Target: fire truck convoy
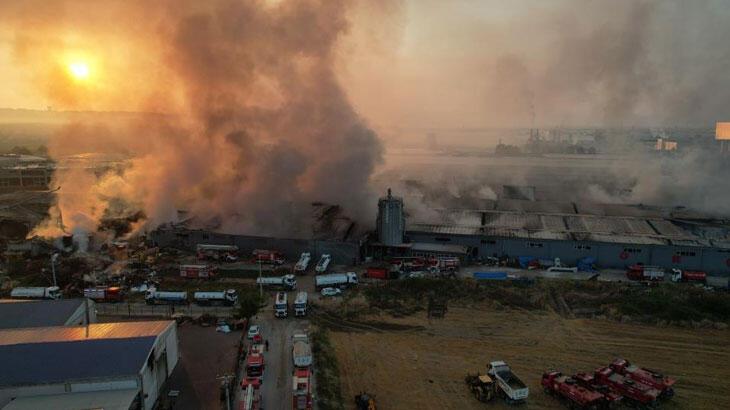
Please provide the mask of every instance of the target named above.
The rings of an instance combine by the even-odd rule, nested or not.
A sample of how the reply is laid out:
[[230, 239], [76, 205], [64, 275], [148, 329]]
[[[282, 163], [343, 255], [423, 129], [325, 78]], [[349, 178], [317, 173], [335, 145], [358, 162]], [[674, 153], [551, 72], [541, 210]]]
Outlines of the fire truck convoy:
[[600, 368], [591, 373], [581, 372], [577, 373], [571, 377], [565, 377], [560, 372], [550, 371], [543, 374], [542, 383], [545, 392], [562, 398], [567, 401], [571, 408], [607, 408], [612, 407], [620, 402], [624, 402], [632, 407], [653, 408], [658, 405], [659, 400], [671, 398], [674, 394], [673, 387], [676, 381], [653, 370], [643, 368], [633, 365], [626, 360], [618, 358], [614, 360], [609, 366]]
[[56, 286], [49, 287], [21, 287], [13, 288], [11, 291], [10, 297], [14, 299], [60, 299], [61, 295], [60, 288]]

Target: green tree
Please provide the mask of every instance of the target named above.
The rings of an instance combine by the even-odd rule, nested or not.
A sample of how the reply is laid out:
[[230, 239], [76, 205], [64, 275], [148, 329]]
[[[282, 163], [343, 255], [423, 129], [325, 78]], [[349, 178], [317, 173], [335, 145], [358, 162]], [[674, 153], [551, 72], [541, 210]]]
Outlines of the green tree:
[[239, 317], [249, 319], [257, 314], [261, 307], [263, 302], [257, 291], [253, 289], [247, 289], [243, 291], [239, 290], [239, 307], [237, 312]]

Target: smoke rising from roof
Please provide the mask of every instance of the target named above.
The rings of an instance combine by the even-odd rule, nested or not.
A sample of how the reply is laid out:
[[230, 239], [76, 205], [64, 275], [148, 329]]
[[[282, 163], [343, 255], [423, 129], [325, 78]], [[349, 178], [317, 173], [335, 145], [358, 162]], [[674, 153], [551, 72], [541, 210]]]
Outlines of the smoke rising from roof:
[[[165, 72], [166, 81], [144, 81], [149, 89], [140, 97], [126, 96], [148, 111], [173, 111], [170, 115], [147, 115], [142, 120], [119, 127], [72, 125], [63, 130], [50, 145], [53, 156], [99, 147], [98, 141], [105, 141], [110, 151], [127, 150], [132, 157], [124, 167], [110, 171], [94, 181], [71, 174], [81, 171], [60, 168], [54, 182], [61, 186], [58, 203], [66, 228], [75, 229], [80, 220], [89, 231], [109, 209], [110, 199], [120, 199], [144, 210], [150, 225], [177, 220], [178, 208], [202, 219], [219, 221], [223, 231], [269, 234], [307, 235], [311, 201], [323, 201], [340, 205], [355, 217], [370, 215], [372, 201], [368, 187], [369, 176], [381, 158], [381, 145], [377, 136], [354, 110], [334, 73], [336, 44], [349, 28], [347, 13], [352, 2], [317, 0], [283, 2], [215, 0], [203, 3], [197, 1], [129, 2], [108, 4], [113, 11], [90, 3], [83, 17], [73, 13], [83, 11], [71, 2], [53, 1], [51, 7], [64, 11], [90, 37], [100, 31], [128, 40], [128, 44], [116, 41], [114, 48], [140, 44], [156, 63], [152, 67], [134, 67], [151, 72]], [[69, 20], [33, 15], [30, 8], [19, 7], [16, 11], [38, 20], [40, 34], [33, 42], [63, 30]], [[131, 27], [104, 29], [97, 24], [99, 18], [112, 16]], [[18, 60], [30, 66], [43, 57], [43, 53], [17, 53]], [[114, 98], [124, 98], [125, 83], [115, 84]], [[141, 73], [129, 73], [129, 82]], [[140, 17], [145, 23], [133, 22]]]

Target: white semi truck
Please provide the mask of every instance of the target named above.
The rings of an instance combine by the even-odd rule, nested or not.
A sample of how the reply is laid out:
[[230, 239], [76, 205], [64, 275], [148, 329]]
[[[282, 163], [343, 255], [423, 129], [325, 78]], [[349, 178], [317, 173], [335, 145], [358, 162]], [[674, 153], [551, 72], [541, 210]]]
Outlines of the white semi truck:
[[267, 287], [278, 288], [288, 290], [296, 290], [297, 284], [296, 277], [292, 274], [288, 274], [280, 277], [263, 277], [257, 278], [256, 285], [262, 285]]
[[14, 299], [57, 299], [61, 298], [61, 294], [59, 286], [52, 286], [50, 287], [19, 287], [12, 289], [10, 296]]
[[322, 254], [315, 268], [316, 273], [319, 274], [326, 272], [328, 268], [331, 261], [331, 255], [327, 254]]
[[286, 292], [277, 292], [275, 298], [274, 309], [275, 317], [280, 318], [286, 318], [288, 315], [288, 296]]
[[302, 253], [299, 259], [294, 268], [295, 275], [296, 274], [305, 274], [311, 260], [311, 255], [309, 252], [306, 252]]
[[353, 286], [358, 284], [358, 278], [356, 272], [349, 272], [345, 273], [340, 273], [323, 275], [319, 275], [315, 276], [315, 284], [316, 288], [320, 289], [326, 287], [346, 287]]
[[161, 304], [188, 304], [188, 297], [187, 292], [181, 291], [157, 291], [154, 287], [148, 289], [145, 294], [145, 302], [150, 305]]
[[212, 305], [217, 304], [227, 306], [234, 306], [238, 301], [238, 297], [236, 289], [229, 289], [224, 291], [216, 291], [194, 292], [193, 297], [194, 302], [199, 305]]
[[294, 310], [295, 316], [300, 317], [307, 315], [308, 305], [308, 295], [306, 291], [302, 291], [297, 293], [296, 298], [294, 302]]

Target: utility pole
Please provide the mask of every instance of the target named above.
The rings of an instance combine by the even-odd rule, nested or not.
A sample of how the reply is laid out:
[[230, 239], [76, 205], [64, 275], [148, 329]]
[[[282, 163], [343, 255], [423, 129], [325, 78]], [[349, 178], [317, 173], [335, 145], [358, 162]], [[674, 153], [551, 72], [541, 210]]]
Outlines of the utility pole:
[[259, 281], [260, 296], [260, 300], [264, 299], [263, 298], [263, 292], [262, 273], [262, 263], [260, 259], [258, 260], [259, 274], [259, 278], [258, 283]]
[[51, 256], [51, 263], [53, 279], [53, 286], [56, 287], [57, 287], [57, 283], [55, 267], [55, 262], [59, 255], [58, 253], [53, 253]]
[[227, 410], [231, 410], [230, 389], [230, 382], [232, 378], [233, 380], [234, 375], [223, 375], [225, 376], [221, 376], [217, 377], [217, 379], [222, 381], [225, 389], [226, 395], [226, 408]]

